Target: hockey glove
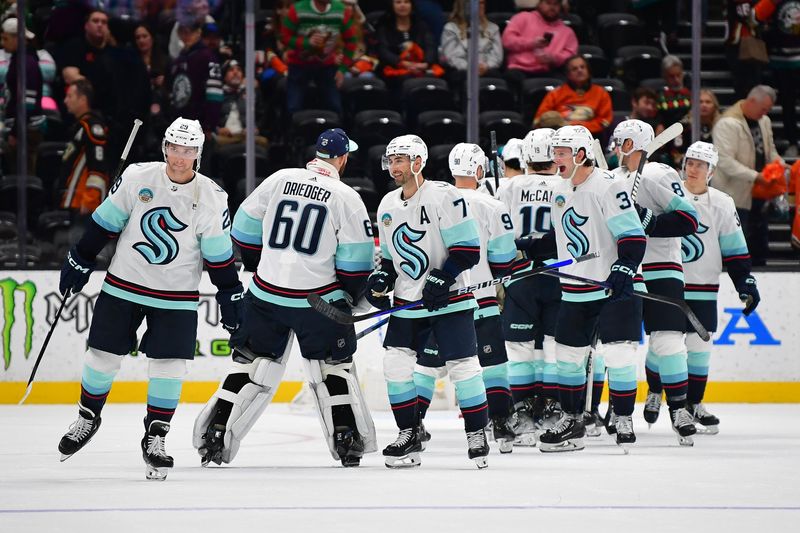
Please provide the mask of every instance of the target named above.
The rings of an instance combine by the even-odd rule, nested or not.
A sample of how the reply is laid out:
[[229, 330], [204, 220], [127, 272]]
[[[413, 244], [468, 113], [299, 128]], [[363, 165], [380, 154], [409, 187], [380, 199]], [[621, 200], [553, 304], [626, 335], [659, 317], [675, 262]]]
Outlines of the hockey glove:
[[752, 313], [758, 305], [760, 301], [760, 297], [758, 289], [757, 290], [756, 280], [752, 275], [748, 275], [737, 284], [736, 290], [738, 291], [740, 300], [745, 302], [745, 307], [742, 313], [746, 316]]
[[446, 271], [438, 269], [434, 269], [427, 275], [422, 292], [422, 298], [425, 308], [429, 311], [435, 311], [445, 307], [449, 304], [449, 299], [448, 295], [450, 288], [456, 281], [454, 277]]
[[628, 299], [633, 296], [633, 278], [636, 272], [634, 265], [623, 259], [618, 259], [612, 266], [606, 282], [611, 287], [606, 291], [609, 295], [609, 302]]
[[366, 292], [365, 296], [368, 302], [373, 306], [379, 309], [384, 310], [391, 307], [390, 297], [386, 295], [394, 289], [394, 280], [389, 272], [378, 270], [372, 273], [369, 277], [366, 284]]
[[243, 315], [243, 304], [244, 290], [240, 282], [237, 286], [227, 289], [220, 289], [216, 295], [216, 299], [220, 307], [220, 321], [224, 329], [231, 333], [235, 332], [241, 323]]
[[656, 216], [653, 211], [647, 208], [643, 207], [638, 204], [634, 204], [635, 206], [646, 235], [650, 235], [656, 224]]
[[69, 251], [61, 269], [59, 288], [60, 293], [66, 297], [68, 293], [75, 294], [81, 291], [88, 281], [91, 273], [97, 264], [84, 259], [79, 255], [74, 245]]

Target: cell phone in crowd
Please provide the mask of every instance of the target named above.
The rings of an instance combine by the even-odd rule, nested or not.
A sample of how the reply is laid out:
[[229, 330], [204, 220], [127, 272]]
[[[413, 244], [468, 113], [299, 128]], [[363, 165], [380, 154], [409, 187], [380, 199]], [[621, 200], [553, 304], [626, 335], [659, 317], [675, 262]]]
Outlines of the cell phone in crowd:
[[546, 45], [551, 43], [553, 37], [553, 33], [549, 32], [545, 32], [543, 35], [543, 39]]

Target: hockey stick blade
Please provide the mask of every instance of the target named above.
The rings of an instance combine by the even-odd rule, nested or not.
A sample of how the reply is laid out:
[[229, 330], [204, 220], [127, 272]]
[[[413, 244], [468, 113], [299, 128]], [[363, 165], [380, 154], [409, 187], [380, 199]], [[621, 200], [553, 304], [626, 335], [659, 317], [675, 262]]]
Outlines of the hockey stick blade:
[[603, 170], [608, 170], [608, 164], [605, 157], [600, 141], [598, 139], [594, 139], [593, 146], [593, 150], [596, 162], [598, 167]]
[[[711, 337], [709, 333], [689, 306], [684, 300], [640, 291], [633, 290], [633, 294], [637, 297], [670, 305], [680, 308], [685, 315], [692, 326], [701, 338], [705, 341], [709, 341]], [[605, 281], [600, 281], [557, 271], [548, 270], [541, 274], [573, 280], [610, 289], [610, 285]]]
[[[355, 316], [350, 315], [338, 309], [324, 300], [316, 293], [312, 293], [307, 296], [307, 300], [311, 307], [324, 316], [338, 323], [346, 325], [393, 313], [421, 305], [423, 300], [412, 301], [399, 306]], [[451, 291], [448, 296], [454, 297], [483, 288], [495, 286], [573, 264], [596, 258], [598, 253], [590, 253], [575, 259], [568, 259], [530, 270], [486, 281]]]
[[638, 192], [638, 188], [641, 180], [641, 176], [645, 165], [649, 158], [658, 150], [666, 144], [682, 134], [683, 130], [683, 126], [680, 122], [676, 122], [667, 128], [654, 138], [645, 148], [645, 154], [640, 160], [631, 190], [631, 197], [635, 202]]

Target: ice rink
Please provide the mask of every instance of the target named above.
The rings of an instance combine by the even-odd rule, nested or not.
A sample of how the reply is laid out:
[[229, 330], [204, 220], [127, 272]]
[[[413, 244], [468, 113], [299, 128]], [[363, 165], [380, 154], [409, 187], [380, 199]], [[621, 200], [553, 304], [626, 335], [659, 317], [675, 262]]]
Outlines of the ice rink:
[[[719, 436], [696, 436], [694, 448], [679, 448], [664, 410], [658, 424], [648, 431], [638, 404], [634, 422], [639, 442], [626, 457], [607, 435], [589, 441], [584, 452], [544, 455], [536, 449], [515, 449], [511, 455], [502, 455], [493, 447], [488, 469], [479, 472], [466, 455], [466, 442], [457, 411], [430, 411], [426, 424], [433, 436], [419, 468], [400, 471], [386, 469], [379, 454], [369, 454], [358, 469], [344, 469], [332, 460], [322, 440], [316, 414], [306, 408], [296, 409], [284, 404], [271, 406], [248, 436], [232, 466], [203, 468], [191, 443], [191, 429], [199, 404], [180, 405], [166, 447], [177, 463], [165, 482], [146, 481], [139, 445], [144, 405], [110, 404], [104, 409], [102, 427], [89, 446], [62, 464], [58, 462], [57, 442], [77, 415], [75, 406], [0, 406], [4, 430], [0, 443], [0, 526], [1, 532], [206, 532], [346, 532], [429, 531], [438, 533], [484, 531], [725, 531], [799, 531], [800, 524], [800, 405], [709, 405], [722, 420]], [[394, 440], [396, 432], [390, 413], [380, 412], [375, 414], [380, 447]]]

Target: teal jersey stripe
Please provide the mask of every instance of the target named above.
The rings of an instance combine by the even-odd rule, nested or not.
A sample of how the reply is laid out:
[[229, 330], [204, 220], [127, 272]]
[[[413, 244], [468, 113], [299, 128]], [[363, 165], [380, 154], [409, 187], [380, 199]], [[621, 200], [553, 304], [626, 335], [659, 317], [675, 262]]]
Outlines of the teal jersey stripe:
[[[248, 290], [256, 297], [264, 301], [285, 307], [298, 308], [309, 308], [310, 306], [305, 297], [299, 298], [295, 298], [285, 297], [268, 293], [257, 286], [255, 282], [251, 280]], [[329, 302], [345, 298], [345, 291], [338, 289], [321, 296], [324, 301]]]
[[503, 363], [491, 366], [482, 368], [482, 373], [484, 381], [498, 379], [507, 382], [508, 378], [508, 370], [507, 363]]
[[487, 307], [481, 308], [476, 308], [474, 311], [474, 319], [477, 320], [488, 317], [501, 315], [500, 314], [499, 306], [495, 305], [492, 305]]
[[748, 250], [745, 238], [742, 231], [739, 230], [734, 233], [726, 235], [722, 235], [719, 237], [719, 241], [721, 252], [724, 257], [747, 254]]
[[440, 229], [442, 239], [447, 248], [457, 245], [470, 246], [480, 246], [480, 239], [477, 225], [474, 220], [470, 219], [462, 222], [456, 225], [446, 229]]
[[406, 402], [416, 398], [417, 394], [416, 388], [413, 381], [401, 382], [397, 382], [387, 381], [387, 388], [389, 399], [391, 404], [397, 404]]
[[93, 213], [92, 217], [95, 222], [105, 229], [112, 232], [117, 233], [121, 232], [126, 225], [129, 218], [129, 214], [123, 211], [112, 202], [110, 198], [106, 198]]
[[508, 233], [488, 241], [487, 248], [487, 257], [488, 261], [496, 263], [505, 263], [513, 260], [516, 256], [517, 250], [516, 248], [513, 234]]
[[381, 243], [380, 246], [381, 254], [382, 258], [384, 258], [389, 260], [393, 259], [390, 251], [388, 247], [383, 243]]
[[641, 223], [638, 216], [634, 210], [612, 217], [605, 222], [607, 226], [616, 240], [622, 237], [641, 236], [645, 236]]
[[500, 388], [509, 389], [509, 380], [505, 377], [489, 377], [484, 373], [483, 377], [485, 388]]
[[84, 364], [81, 383], [84, 389], [89, 393], [93, 395], [103, 395], [109, 392], [116, 374], [117, 373], [106, 373], [98, 371]]
[[693, 216], [697, 220], [698, 216], [696, 210], [694, 206], [690, 201], [683, 197], [675, 194], [669, 203], [666, 208], [666, 212], [683, 211]]
[[175, 409], [179, 401], [182, 387], [182, 380], [171, 378], [150, 378], [148, 385], [148, 390], [147, 403], [155, 407], [159, 407], [167, 409]]
[[697, 292], [685, 290], [684, 293], [684, 300], [707, 301], [717, 301], [717, 292], [707, 292], [705, 291], [701, 292], [699, 291]]
[[423, 318], [446, 314], [470, 309], [474, 309], [478, 307], [477, 302], [473, 299], [469, 299], [449, 305], [442, 309], [432, 312], [425, 310], [427, 309], [413, 310], [404, 310], [393, 313], [393, 316], [397, 316], [399, 318]]
[[205, 259], [212, 262], [219, 262], [230, 258], [233, 254], [231, 241], [228, 232], [224, 234], [211, 237], [201, 237], [200, 245], [202, 254]]
[[646, 271], [642, 273], [644, 279], [647, 281], [662, 279], [677, 279], [683, 282], [684, 278], [683, 272], [672, 270], [656, 270], [654, 271]]
[[231, 235], [238, 241], [250, 244], [261, 244], [263, 231], [262, 221], [249, 216], [243, 209], [239, 209], [235, 215], [231, 231]]
[[198, 306], [198, 302], [173, 301], [163, 300], [156, 298], [148, 297], [126, 291], [120, 288], [116, 287], [104, 282], [101, 290], [113, 296], [142, 305], [162, 309], [185, 310], [196, 311]]
[[[619, 368], [608, 368], [609, 378], [613, 378], [614, 380], [633, 384], [632, 388], [636, 388], [637, 377], [636, 376], [636, 365], [627, 365]], [[620, 390], [626, 390], [625, 388]]]
[[374, 244], [369, 242], [363, 243], [344, 243], [337, 246], [335, 257], [335, 264], [338, 269], [349, 271], [367, 271], [372, 270], [373, 266]]
[[562, 300], [570, 302], [586, 302], [600, 300], [607, 297], [604, 287], [598, 290], [580, 293], [571, 293], [566, 291], [562, 291]]

